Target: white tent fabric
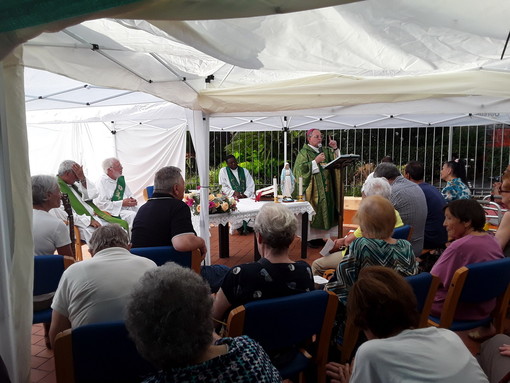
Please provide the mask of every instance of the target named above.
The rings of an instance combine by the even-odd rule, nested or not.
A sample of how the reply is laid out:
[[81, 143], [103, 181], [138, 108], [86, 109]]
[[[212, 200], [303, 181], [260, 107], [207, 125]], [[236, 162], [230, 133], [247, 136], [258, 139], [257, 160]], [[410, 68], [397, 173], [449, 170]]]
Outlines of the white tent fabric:
[[[29, 230], [28, 160], [22, 94], [22, 75], [18, 66], [5, 69], [7, 53], [19, 44], [28, 40], [18, 57], [22, 65], [51, 71], [94, 85], [147, 93], [206, 115], [213, 127], [218, 116], [217, 126], [233, 127], [224, 119], [228, 114], [242, 114], [239, 125], [266, 127], [265, 121], [289, 123], [281, 117], [290, 114], [296, 127], [329, 125], [350, 127], [423, 123], [501, 120], [508, 123], [509, 52], [500, 59], [508, 32], [507, 18], [510, 3], [503, 0], [450, 0], [372, 0], [347, 4], [343, 1], [228, 1], [144, 0], [124, 7], [52, 22], [0, 34], [0, 52], [6, 84], [1, 90], [8, 115], [2, 114], [2, 155], [11, 160], [2, 169], [0, 186], [7, 205], [17, 210], [13, 220], [1, 221], [2, 265], [11, 258], [13, 265], [2, 276], [2, 290], [10, 288], [9, 283], [14, 280], [11, 297], [21, 295], [18, 306], [5, 302], [18, 316], [1, 320], [0, 327], [10, 334], [0, 345], [0, 353], [9, 353], [8, 366], [16, 381], [28, 381], [28, 358], [26, 313], [31, 271], [28, 246]], [[122, 137], [105, 140], [106, 150], [116, 151], [122, 161], [129, 161], [120, 150]], [[73, 121], [74, 126], [85, 132], [94, 130], [84, 124], [105, 124], [101, 121]], [[333, 4], [344, 4], [328, 8], [292, 13], [287, 12]], [[201, 133], [198, 124], [193, 126], [195, 136], [206, 135], [207, 124], [203, 124]], [[279, 116], [246, 121], [250, 114]], [[98, 17], [112, 17], [98, 20], [80, 21]], [[319, 109], [317, 114], [301, 110]], [[198, 162], [203, 175], [203, 158]], [[259, 17], [234, 19], [254, 15]]]

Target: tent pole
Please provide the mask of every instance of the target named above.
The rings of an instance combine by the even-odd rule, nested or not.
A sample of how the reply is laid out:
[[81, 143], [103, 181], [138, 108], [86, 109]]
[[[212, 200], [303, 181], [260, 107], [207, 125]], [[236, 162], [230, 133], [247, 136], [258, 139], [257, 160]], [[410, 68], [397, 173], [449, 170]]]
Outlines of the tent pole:
[[449, 127], [448, 144], [448, 161], [451, 161], [452, 159], [453, 141], [453, 127], [451, 126]]

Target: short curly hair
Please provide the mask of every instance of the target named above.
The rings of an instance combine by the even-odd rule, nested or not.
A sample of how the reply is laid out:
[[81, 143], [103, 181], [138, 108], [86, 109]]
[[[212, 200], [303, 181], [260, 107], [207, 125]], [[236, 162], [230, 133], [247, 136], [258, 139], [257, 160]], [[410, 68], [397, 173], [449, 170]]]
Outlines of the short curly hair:
[[158, 368], [166, 370], [196, 363], [212, 342], [213, 323], [212, 318], [212, 299], [208, 285], [201, 277], [190, 269], [182, 267], [174, 263], [170, 262], [164, 265], [146, 272], [132, 292], [126, 310], [126, 327], [140, 354]]
[[287, 249], [294, 240], [297, 227], [297, 220], [295, 216], [287, 207], [282, 204], [265, 204], [260, 210], [255, 220], [254, 231], [261, 236], [264, 243], [280, 252], [285, 249]]

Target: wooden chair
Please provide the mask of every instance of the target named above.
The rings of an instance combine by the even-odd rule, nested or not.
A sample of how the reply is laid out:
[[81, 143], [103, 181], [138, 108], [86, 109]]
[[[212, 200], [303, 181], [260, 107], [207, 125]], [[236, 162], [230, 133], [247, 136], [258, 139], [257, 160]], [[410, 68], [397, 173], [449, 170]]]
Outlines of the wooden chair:
[[[33, 294], [34, 296], [52, 293], [56, 291], [62, 275], [66, 267], [66, 262], [70, 262], [64, 258], [66, 257], [59, 255], [39, 255], [34, 257], [34, 273]], [[40, 323], [51, 323], [52, 311], [51, 307], [40, 311], [33, 311], [33, 324]]]
[[[455, 331], [461, 331], [468, 330], [487, 325], [492, 322], [495, 328], [497, 333], [502, 333], [510, 298], [510, 257], [497, 260], [472, 264], [459, 268], [455, 273], [450, 284], [440, 317], [429, 316], [429, 324], [438, 327], [446, 328]], [[497, 298], [497, 303], [495, 308], [489, 316], [480, 320], [468, 320], [458, 321], [454, 320], [457, 307], [459, 303], [482, 303], [493, 299]]]
[[325, 366], [327, 361], [329, 341], [338, 303], [338, 299], [335, 294], [320, 290], [316, 290], [311, 292], [284, 297], [250, 302], [231, 311], [228, 318], [226, 336], [233, 337], [243, 335], [247, 335], [261, 344], [265, 351], [270, 355], [277, 350], [287, 349], [296, 350], [290, 355], [290, 360], [277, 368], [284, 380], [301, 374], [313, 365], [316, 375], [312, 381], [322, 383], [326, 381]]
[[[417, 309], [420, 314], [419, 328], [427, 327], [431, 307], [439, 284], [439, 278], [428, 273], [421, 273], [415, 276], [405, 277], [406, 281], [411, 285], [415, 294], [417, 301]], [[348, 316], [346, 322], [343, 341], [338, 347], [341, 353], [340, 361], [344, 363], [349, 361], [358, 341], [361, 330], [356, 326], [354, 324], [352, 318]]]
[[78, 261], [82, 261], [83, 259], [82, 245], [81, 235], [78, 227], [74, 225], [75, 241], [74, 245], [75, 247], [75, 260]]
[[142, 381], [145, 376], [156, 373], [156, 369], [139, 355], [135, 345], [129, 337], [123, 321], [87, 325], [59, 333], [56, 338], [54, 352], [57, 383], [94, 383], [119, 382], [132, 383]]
[[203, 257], [198, 249], [188, 252], [180, 252], [176, 250], [171, 246], [161, 246], [157, 247], [148, 247], [132, 248], [130, 253], [151, 259], [159, 266], [160, 266], [170, 261], [174, 262], [182, 266], [190, 268], [199, 274]]

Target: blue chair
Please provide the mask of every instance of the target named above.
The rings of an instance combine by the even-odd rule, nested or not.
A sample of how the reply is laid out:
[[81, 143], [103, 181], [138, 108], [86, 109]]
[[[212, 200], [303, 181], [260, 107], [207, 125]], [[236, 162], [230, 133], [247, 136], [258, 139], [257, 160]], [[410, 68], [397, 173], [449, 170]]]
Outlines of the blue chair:
[[[510, 298], [510, 257], [497, 260], [472, 264], [459, 268], [453, 276], [443, 307], [440, 318], [432, 316], [429, 317], [429, 324], [435, 326], [449, 329], [453, 331], [461, 331], [468, 330], [487, 325], [492, 322], [495, 328], [497, 333], [502, 333]], [[474, 304], [488, 301], [497, 298], [497, 304], [491, 315], [480, 320], [466, 321], [458, 321], [454, 320], [457, 307], [459, 303], [470, 303]]]
[[154, 186], [147, 186], [143, 191], [143, 196], [146, 201], [153, 196]]
[[[419, 325], [420, 328], [428, 326], [428, 320], [431, 308], [439, 283], [439, 278], [428, 273], [421, 273], [415, 276], [405, 277], [406, 281], [411, 285], [417, 300], [417, 309], [420, 314]], [[341, 353], [340, 360], [343, 363], [348, 362], [350, 359], [358, 341], [361, 330], [356, 326], [354, 324], [351, 317], [347, 317], [342, 344], [336, 345]]]
[[147, 361], [140, 356], [133, 341], [129, 337], [123, 321], [92, 324], [66, 330], [58, 334], [55, 341], [55, 363], [57, 382], [62, 383], [90, 383], [123, 382], [128, 383], [141, 382], [145, 376], [154, 374], [158, 371]]
[[404, 225], [394, 229], [394, 231], [392, 235], [392, 238], [397, 239], [403, 239], [408, 240], [411, 238], [412, 232], [412, 227], [409, 225]]
[[[39, 255], [34, 257], [34, 275], [33, 296], [51, 293], [56, 291], [60, 280], [65, 268], [64, 257], [60, 255]], [[33, 324], [40, 323], [51, 323], [52, 311], [51, 307], [47, 309], [33, 312]]]
[[420, 314], [419, 328], [428, 327], [428, 318], [430, 314], [430, 310], [440, 282], [438, 277], [426, 272], [424, 272], [417, 275], [404, 278], [412, 287], [417, 300], [417, 309]]
[[176, 250], [171, 246], [161, 246], [157, 247], [148, 247], [132, 248], [130, 253], [153, 260], [159, 267], [169, 261], [174, 262], [184, 267], [190, 268], [199, 274], [200, 274], [200, 268], [203, 257], [198, 249], [187, 252], [180, 252]]
[[[284, 379], [289, 379], [303, 372], [312, 366], [311, 361], [316, 369], [317, 377], [314, 381], [321, 383], [326, 381], [325, 368], [328, 355], [328, 347], [338, 304], [338, 299], [334, 293], [319, 290], [310, 292], [278, 298], [254, 301], [238, 307], [230, 312], [227, 323], [227, 336], [232, 337], [247, 335], [261, 344], [265, 351], [270, 355], [278, 350], [296, 348], [290, 356], [290, 360], [277, 368]], [[306, 348], [306, 352], [299, 348], [305, 343], [312, 346]], [[311, 343], [313, 335], [316, 335], [315, 342]]]

